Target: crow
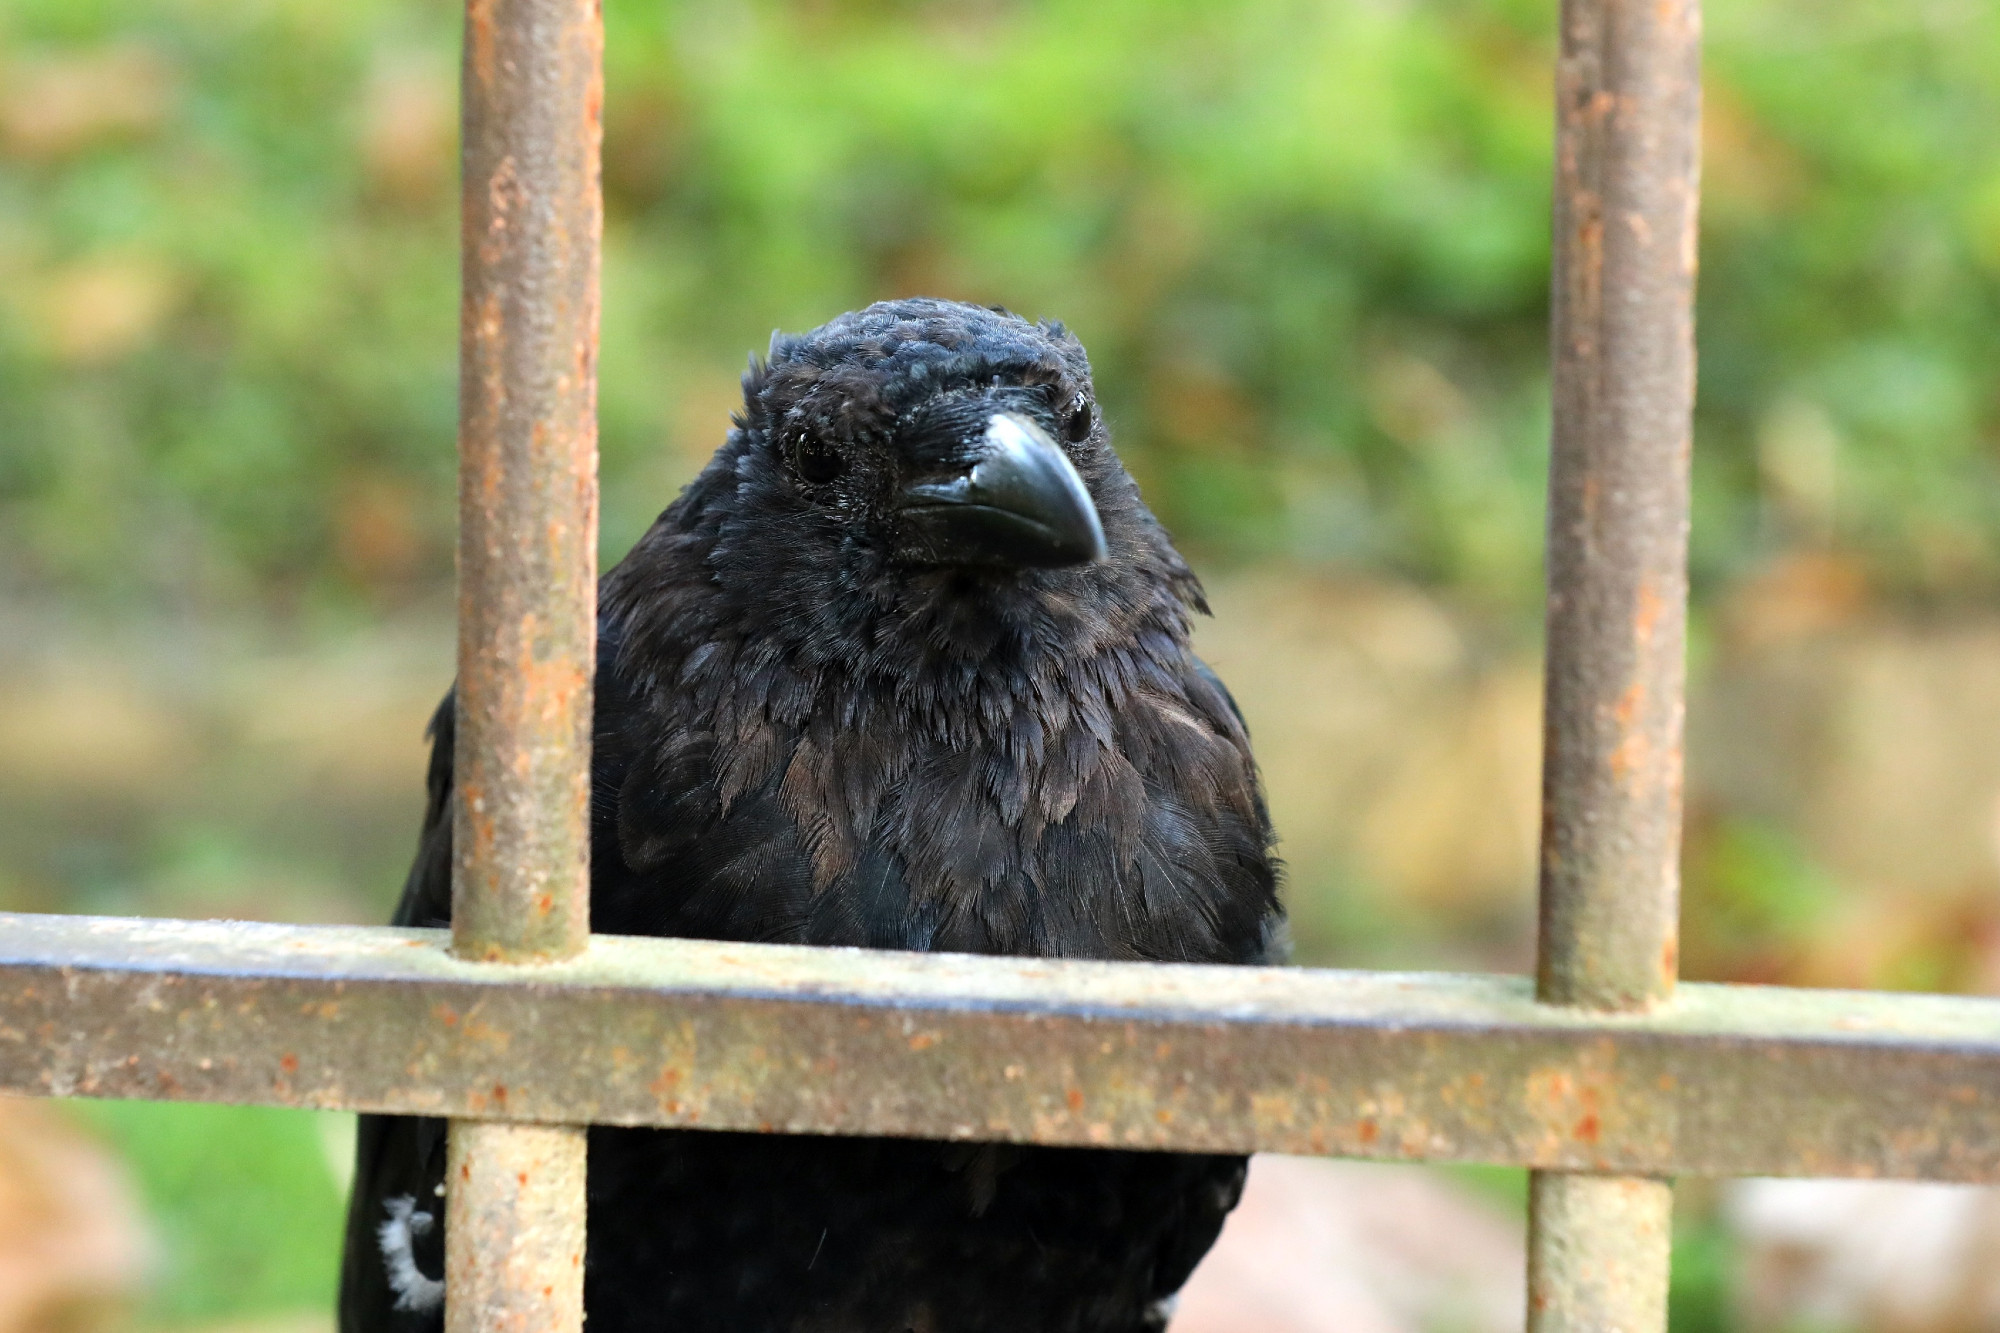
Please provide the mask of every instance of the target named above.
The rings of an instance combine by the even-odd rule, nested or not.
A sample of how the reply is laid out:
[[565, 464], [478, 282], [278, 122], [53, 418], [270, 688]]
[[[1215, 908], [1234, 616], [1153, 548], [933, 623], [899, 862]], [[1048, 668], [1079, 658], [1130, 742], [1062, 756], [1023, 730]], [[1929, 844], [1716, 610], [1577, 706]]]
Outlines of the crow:
[[[593, 768], [591, 921], [595, 932], [1052, 957], [1253, 964], [1278, 961], [1284, 936], [1271, 831], [1240, 712], [1188, 643], [1204, 594], [1112, 450], [1082, 346], [1062, 325], [939, 299], [881, 302], [800, 336], [774, 335], [766, 362], [750, 360], [742, 409], [715, 457], [601, 583]], [[592, 1333], [1136, 1333], [1164, 1328], [1173, 1299], [1241, 1193], [1243, 1157], [598, 1127], [589, 1136], [585, 1304]], [[444, 1122], [414, 1117], [362, 1117], [341, 1282], [341, 1333], [427, 1333], [442, 1326]], [[454, 701], [448, 694], [433, 720], [428, 809], [396, 923], [436, 927], [449, 921]]]

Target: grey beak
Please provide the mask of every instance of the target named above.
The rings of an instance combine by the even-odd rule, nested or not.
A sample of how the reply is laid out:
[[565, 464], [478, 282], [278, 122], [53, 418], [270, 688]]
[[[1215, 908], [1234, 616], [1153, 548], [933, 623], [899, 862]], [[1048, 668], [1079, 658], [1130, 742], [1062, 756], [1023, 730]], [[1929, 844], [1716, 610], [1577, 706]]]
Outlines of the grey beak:
[[901, 500], [904, 557], [924, 564], [1051, 568], [1104, 560], [1106, 548], [1099, 516], [1082, 479], [1066, 455], [1041, 427], [1023, 415], [1006, 412], [991, 415], [974, 464], [961, 477], [908, 487]]

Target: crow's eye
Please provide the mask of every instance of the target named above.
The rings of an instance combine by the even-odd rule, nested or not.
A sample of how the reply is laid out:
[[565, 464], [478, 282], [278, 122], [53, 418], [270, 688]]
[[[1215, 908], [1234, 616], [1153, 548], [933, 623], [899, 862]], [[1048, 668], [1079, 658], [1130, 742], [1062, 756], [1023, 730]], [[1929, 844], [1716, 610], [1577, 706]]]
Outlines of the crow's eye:
[[803, 434], [794, 438], [790, 447], [792, 465], [799, 476], [808, 483], [818, 485], [830, 482], [839, 476], [844, 469], [844, 460], [837, 450], [810, 434]]
[[1065, 423], [1064, 433], [1067, 440], [1072, 443], [1079, 443], [1089, 436], [1094, 423], [1094, 412], [1088, 399], [1079, 398]]

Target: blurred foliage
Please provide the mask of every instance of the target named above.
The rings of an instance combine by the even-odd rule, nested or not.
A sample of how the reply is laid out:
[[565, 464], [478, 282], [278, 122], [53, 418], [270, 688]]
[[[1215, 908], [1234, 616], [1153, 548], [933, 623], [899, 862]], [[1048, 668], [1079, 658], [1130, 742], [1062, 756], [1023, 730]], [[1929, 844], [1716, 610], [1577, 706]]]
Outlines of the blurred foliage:
[[332, 1179], [323, 1132], [333, 1117], [276, 1108], [78, 1100], [64, 1105], [107, 1139], [131, 1163], [162, 1248], [160, 1267], [141, 1318], [144, 1325], [171, 1326], [329, 1307], [335, 1290], [342, 1221], [340, 1190]]
[[1711, 828], [1698, 819], [1691, 829], [1683, 869], [1683, 967], [1687, 975], [1772, 983], [1790, 979], [1844, 902], [1842, 887], [1813, 860], [1797, 838], [1774, 824], [1739, 818], [1717, 820]]
[[2000, 946], [2000, 907], [1989, 874], [1961, 886], [1936, 888], [1919, 897], [1888, 900], [1864, 880], [1844, 881], [1819, 863], [1797, 834], [1775, 823], [1741, 815], [1717, 818], [1698, 810], [1688, 827], [1683, 857], [1682, 976], [1697, 980], [1955, 993], [1993, 993]]
[[1683, 1201], [1688, 1191], [1684, 1185], [1677, 1192], [1669, 1294], [1669, 1333], [1730, 1333], [1741, 1326], [1732, 1304], [1731, 1293], [1738, 1279], [1739, 1255], [1737, 1242], [1716, 1217], [1712, 1199], [1703, 1201], [1705, 1206], [1690, 1208]]
[[[1274, 554], [1413, 574], [1509, 610], [1536, 603], [1544, 409], [1551, 3], [1499, 0], [1303, 4], [1295, 0], [789, 0], [610, 0], [603, 426], [606, 552], [615, 557], [719, 438], [745, 349], [875, 297], [933, 291], [1069, 320], [1092, 350], [1121, 447], [1174, 531], [1211, 556]], [[259, 607], [397, 599], [448, 575], [455, 351], [454, 4], [441, 0], [15, 0], [0, 15], [0, 564], [22, 591]], [[1878, 585], [1919, 595], [1987, 590], [2000, 575], [2000, 15], [1981, 0], [1725, 0], [1710, 7], [1697, 573], [1709, 582], [1778, 548], [1836, 543], [1860, 553]]]

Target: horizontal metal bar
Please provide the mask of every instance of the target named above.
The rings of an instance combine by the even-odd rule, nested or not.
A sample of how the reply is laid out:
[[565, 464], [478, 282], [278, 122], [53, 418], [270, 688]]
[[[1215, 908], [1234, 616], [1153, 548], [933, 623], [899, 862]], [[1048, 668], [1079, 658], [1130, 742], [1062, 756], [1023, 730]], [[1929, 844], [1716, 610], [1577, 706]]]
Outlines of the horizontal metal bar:
[[1690, 984], [1646, 1014], [1610, 1014], [1536, 1004], [1528, 978], [1067, 962], [598, 936], [572, 960], [534, 966], [475, 965], [450, 955], [445, 932], [0, 914], [0, 1088], [32, 1094], [224, 1101], [493, 1118], [1492, 1162], [1637, 1174], [1898, 1176], [2000, 1182], [2000, 1000]]

